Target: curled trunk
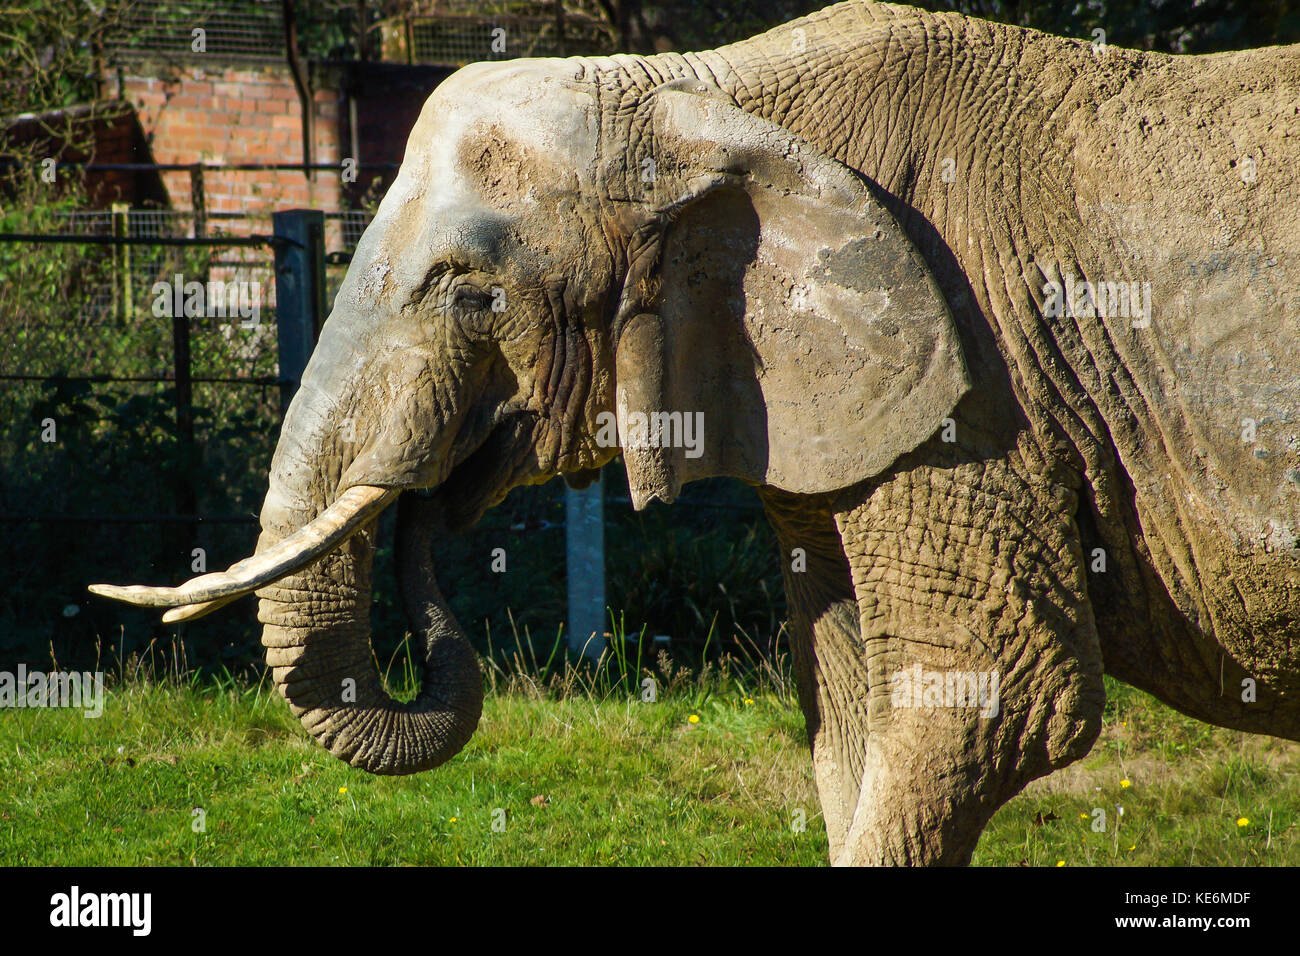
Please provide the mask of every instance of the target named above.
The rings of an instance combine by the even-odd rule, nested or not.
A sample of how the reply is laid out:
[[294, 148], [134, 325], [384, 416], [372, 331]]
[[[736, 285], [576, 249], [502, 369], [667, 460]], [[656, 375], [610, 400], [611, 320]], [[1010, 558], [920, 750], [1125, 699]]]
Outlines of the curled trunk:
[[[400, 704], [384, 690], [371, 649], [369, 620], [375, 527], [374, 520], [317, 563], [258, 591], [264, 646], [276, 685], [304, 726], [329, 752], [357, 767], [376, 774], [405, 774], [433, 768], [457, 754], [473, 735], [482, 709], [482, 677], [474, 650], [449, 611], [435, 581], [428, 544], [440, 521], [435, 503], [405, 495], [399, 508], [398, 560], [405, 609], [423, 658], [422, 684], [417, 698]], [[258, 551], [275, 546], [277, 536], [265, 529]]]

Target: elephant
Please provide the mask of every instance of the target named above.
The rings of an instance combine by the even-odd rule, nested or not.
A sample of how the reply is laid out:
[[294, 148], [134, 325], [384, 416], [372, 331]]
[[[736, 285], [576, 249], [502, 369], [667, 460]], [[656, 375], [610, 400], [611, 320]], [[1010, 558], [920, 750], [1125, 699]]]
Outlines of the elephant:
[[[1028, 783], [1085, 756], [1100, 733], [1107, 673], [1206, 723], [1300, 741], [1300, 329], [1294, 247], [1300, 239], [1300, 45], [1197, 57], [1143, 53], [972, 18], [865, 1], [840, 3], [745, 41], [698, 53], [526, 59], [467, 65], [433, 90], [413, 128], [401, 168], [361, 240], [281, 428], [253, 557], [175, 588], [92, 586], [93, 591], [189, 620], [255, 590], [268, 668], [301, 724], [334, 755], [377, 775], [437, 767], [467, 744], [481, 715], [482, 679], [476, 657], [435, 585], [429, 540], [469, 527], [512, 488], [561, 476], [577, 484], [622, 453], [634, 507], [673, 500], [688, 481], [727, 476], [754, 486], [780, 545], [794, 667], [833, 864], [966, 865], [990, 816]], [[389, 699], [372, 667], [368, 619], [376, 516], [400, 497], [399, 578], [424, 654], [423, 686], [410, 704]], [[702, 424], [695, 448], [680, 440], [681, 419]]]

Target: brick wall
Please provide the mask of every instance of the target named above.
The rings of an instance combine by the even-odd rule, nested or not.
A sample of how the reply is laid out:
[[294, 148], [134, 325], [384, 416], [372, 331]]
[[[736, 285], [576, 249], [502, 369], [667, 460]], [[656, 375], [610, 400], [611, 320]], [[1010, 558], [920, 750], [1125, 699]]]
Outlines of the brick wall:
[[[141, 123], [151, 143], [154, 158], [159, 164], [206, 162], [246, 163], [303, 161], [301, 108], [288, 67], [277, 65], [204, 68], [192, 65], [151, 70], [143, 63], [122, 74], [121, 95], [136, 105]], [[332, 211], [343, 207], [338, 174], [318, 172], [313, 183], [300, 172], [206, 170], [204, 180], [208, 211], [260, 214], [300, 205]], [[315, 136], [314, 162], [339, 163], [342, 157], [338, 90], [318, 87], [314, 92]], [[190, 181], [187, 172], [164, 173], [173, 209], [190, 209]]]
[[[51, 159], [70, 164], [144, 164], [154, 162], [132, 105], [117, 100], [33, 114], [22, 114], [0, 127], [0, 144], [34, 160]], [[104, 170], [86, 174], [84, 181], [90, 206], [104, 209], [116, 202], [125, 202], [138, 207], [156, 207], [166, 204], [167, 197], [160, 179], [152, 171]], [[75, 175], [66, 173], [56, 183], [72, 182]]]
[[[409, 134], [431, 92], [453, 72], [455, 68], [373, 62], [355, 62], [342, 66], [339, 85], [350, 92], [356, 104], [356, 148], [363, 163], [401, 163]], [[350, 187], [350, 194], [359, 198], [369, 192], [382, 192], [382, 187], [371, 187], [375, 177], [390, 183], [393, 174], [361, 169], [356, 183]]]
[[[124, 67], [117, 79], [121, 98], [133, 104], [154, 162], [161, 164], [303, 162], [301, 108], [288, 66], [277, 64], [166, 64], [143, 61]], [[429, 93], [452, 70], [389, 63], [312, 63], [315, 162], [333, 164], [337, 170], [355, 147], [363, 164], [399, 163], [410, 131]], [[299, 206], [326, 211], [326, 250], [349, 250], [357, 232], [328, 214], [360, 208], [381, 197], [394, 172], [359, 168], [356, 183], [343, 183], [339, 172], [319, 170], [312, 181], [299, 171], [244, 171], [207, 168], [202, 173], [209, 230], [238, 234], [271, 232], [270, 213]], [[256, 280], [264, 286], [268, 305], [273, 301], [274, 285], [264, 253], [231, 253], [224, 257], [229, 265], [210, 274], [225, 281]], [[188, 171], [162, 173], [171, 210], [191, 211], [191, 177]], [[338, 267], [327, 270], [327, 295], [331, 295], [344, 270]], [[222, 212], [254, 217], [242, 220], [222, 219]], [[357, 127], [355, 138], [349, 126], [354, 116]], [[345, 92], [356, 101], [349, 111]]]

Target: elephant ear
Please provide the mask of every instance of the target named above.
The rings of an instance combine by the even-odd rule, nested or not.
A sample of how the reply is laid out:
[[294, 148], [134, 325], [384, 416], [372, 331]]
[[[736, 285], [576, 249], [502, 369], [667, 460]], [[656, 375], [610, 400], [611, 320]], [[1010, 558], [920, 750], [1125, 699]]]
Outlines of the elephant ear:
[[781, 127], [742, 110], [711, 87], [671, 85], [657, 89], [647, 101], [650, 156], [631, 159], [648, 177], [650, 220], [637, 229], [629, 246], [629, 271], [615, 322], [618, 423], [634, 504], [639, 509], [653, 498], [671, 502], [685, 482], [709, 476], [730, 476], [796, 493], [829, 492], [870, 478], [931, 437], [970, 386], [953, 319], [931, 273], [898, 224], [856, 173]]

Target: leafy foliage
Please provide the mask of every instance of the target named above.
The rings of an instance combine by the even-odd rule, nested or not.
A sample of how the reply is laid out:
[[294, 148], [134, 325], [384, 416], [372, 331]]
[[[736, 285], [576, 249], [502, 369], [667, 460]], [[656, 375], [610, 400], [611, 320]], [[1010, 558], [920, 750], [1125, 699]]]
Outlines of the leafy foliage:
[[[193, 445], [180, 441], [175, 387], [157, 380], [173, 375], [173, 322], [154, 314], [154, 282], [230, 272], [222, 249], [170, 254], [135, 245], [129, 255], [113, 247], [33, 243], [0, 243], [0, 383], [0, 512], [8, 546], [0, 552], [0, 572], [8, 584], [0, 596], [0, 661], [56, 659], [72, 664], [95, 660], [98, 645], [123, 651], [177, 634], [157, 623], [154, 615], [89, 599], [84, 587], [93, 581], [152, 580], [173, 583], [190, 575], [199, 548], [209, 568], [225, 567], [248, 552], [280, 416], [277, 388], [195, 383], [192, 397]], [[189, 328], [194, 377], [253, 378], [275, 376], [275, 332], [270, 321], [246, 330], [235, 322], [196, 322]], [[93, 220], [68, 218], [83, 208], [84, 199], [74, 180], [56, 192], [35, 178], [13, 178], [18, 191], [0, 216], [0, 231], [43, 234], [90, 230]], [[197, 660], [212, 662], [258, 656], [250, 604], [232, 619], [194, 625], [184, 633]], [[247, 518], [244, 523], [192, 523], [158, 520], [163, 515], [191, 512]], [[228, 639], [231, 633], [246, 635], [236, 646]]]

